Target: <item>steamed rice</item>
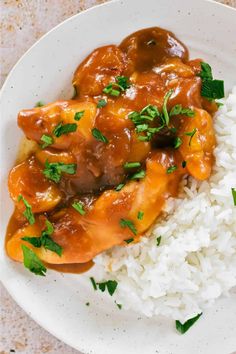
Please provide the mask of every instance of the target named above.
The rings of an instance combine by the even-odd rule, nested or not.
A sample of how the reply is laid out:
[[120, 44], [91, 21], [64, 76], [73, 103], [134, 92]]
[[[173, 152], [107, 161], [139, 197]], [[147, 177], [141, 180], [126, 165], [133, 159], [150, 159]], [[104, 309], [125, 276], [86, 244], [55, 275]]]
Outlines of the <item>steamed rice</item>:
[[[211, 178], [207, 181], [199, 182], [191, 178], [183, 180], [182, 193], [178, 199], [169, 198], [165, 210], [165, 217], [157, 221], [153, 228], [149, 237], [143, 237], [139, 243], [125, 247], [116, 247], [96, 257], [95, 262], [102, 273], [102, 280], [116, 279], [119, 285], [114, 295], [115, 300], [126, 309], [132, 309], [148, 316], [161, 314], [183, 322], [201, 312], [218, 298], [223, 295], [228, 295], [230, 289], [236, 285], [236, 207], [234, 206], [231, 188], [236, 186], [236, 86], [233, 90], [213, 120], [217, 137], [217, 146], [215, 150], [216, 161]], [[161, 244], [157, 246], [156, 238], [161, 236]]]

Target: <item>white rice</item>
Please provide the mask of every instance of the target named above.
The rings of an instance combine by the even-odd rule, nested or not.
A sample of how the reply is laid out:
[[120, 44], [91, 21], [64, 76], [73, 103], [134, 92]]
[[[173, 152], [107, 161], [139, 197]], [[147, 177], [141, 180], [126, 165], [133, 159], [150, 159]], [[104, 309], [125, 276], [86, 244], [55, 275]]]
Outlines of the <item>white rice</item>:
[[[96, 257], [95, 261], [99, 269], [104, 269], [101, 280], [115, 279], [119, 283], [113, 298], [122, 305], [124, 309], [132, 309], [148, 316], [161, 314], [183, 322], [201, 312], [218, 298], [223, 295], [228, 295], [230, 289], [236, 285], [236, 207], [234, 206], [231, 188], [236, 188], [236, 86], [231, 95], [224, 101], [224, 105], [215, 116], [214, 122], [217, 139], [217, 146], [215, 150], [216, 161], [210, 181], [198, 182], [192, 178], [183, 181], [183, 194], [177, 199], [169, 199], [166, 206], [166, 218], [155, 224], [150, 237], [143, 237], [140, 243], [123, 247], [116, 247]], [[160, 247], [156, 245], [156, 238], [162, 235]]]

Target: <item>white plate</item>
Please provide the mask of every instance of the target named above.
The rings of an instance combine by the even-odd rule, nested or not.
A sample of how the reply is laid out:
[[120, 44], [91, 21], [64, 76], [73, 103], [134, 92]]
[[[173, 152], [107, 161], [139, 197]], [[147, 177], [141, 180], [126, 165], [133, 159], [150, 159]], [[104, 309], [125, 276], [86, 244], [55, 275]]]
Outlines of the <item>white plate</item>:
[[[236, 349], [236, 293], [227, 299], [219, 300], [213, 308], [206, 312], [191, 330], [182, 337], [175, 332], [173, 322], [162, 318], [149, 319], [138, 317], [135, 313], [118, 310], [111, 299], [93, 291], [91, 285], [83, 276], [63, 275], [49, 270], [45, 278], [37, 277], [27, 271], [22, 266], [7, 259], [4, 253], [4, 236], [7, 223], [12, 210], [12, 204], [7, 193], [7, 174], [14, 163], [20, 138], [22, 134], [17, 127], [16, 120], [17, 113], [20, 109], [31, 107], [39, 100], [47, 102], [64, 97], [69, 97], [71, 77], [78, 63], [94, 48], [105, 44], [118, 43], [127, 35], [138, 29], [153, 26], [160, 26], [171, 30], [190, 48], [192, 57], [202, 57], [212, 64], [216, 78], [225, 78], [227, 91], [236, 83], [236, 11], [218, 4], [201, 0], [184, 0], [180, 1], [166, 0], [134, 0], [124, 1], [120, 0], [97, 7], [73, 17], [52, 30], [31, 48], [15, 66], [4, 85], [1, 93], [2, 114], [0, 124], [1, 190], [1, 233], [0, 256], [1, 263], [0, 272], [3, 283], [16, 301], [29, 315], [50, 332], [73, 347], [85, 353], [104, 354], [155, 354], [185, 353], [200, 354], [228, 354]], [[90, 306], [85, 305], [89, 300]]]

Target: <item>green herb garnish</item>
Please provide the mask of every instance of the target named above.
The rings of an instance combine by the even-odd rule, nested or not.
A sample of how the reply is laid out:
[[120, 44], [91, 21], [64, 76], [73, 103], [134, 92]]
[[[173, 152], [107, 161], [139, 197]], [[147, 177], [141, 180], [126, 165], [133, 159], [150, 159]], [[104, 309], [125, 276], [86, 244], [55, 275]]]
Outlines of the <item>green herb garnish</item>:
[[233, 198], [234, 206], [236, 206], [236, 188], [231, 188]]
[[90, 306], [90, 303], [88, 302], [87, 301], [86, 306]]
[[21, 246], [23, 253], [23, 258], [24, 266], [32, 272], [37, 275], [44, 276], [47, 271], [46, 267], [44, 265], [38, 257], [31, 249], [24, 245], [21, 245]]
[[106, 106], [107, 105], [107, 101], [104, 99], [100, 99], [97, 104], [97, 108], [101, 108]]
[[129, 78], [124, 76], [117, 76], [116, 79], [116, 81], [120, 89], [124, 91], [125, 90], [129, 88], [130, 87]]
[[135, 173], [128, 178], [131, 180], [141, 179], [145, 177], [146, 173], [144, 170], [143, 170], [140, 171]]
[[95, 281], [93, 277], [90, 277], [90, 280], [95, 291], [96, 289], [97, 291], [97, 286]]
[[160, 236], [156, 238], [156, 245], [159, 246], [161, 242], [162, 236]]
[[133, 168], [137, 168], [141, 166], [141, 163], [139, 162], [127, 162], [124, 164], [124, 168], [128, 169]]
[[169, 174], [173, 173], [176, 169], [177, 171], [177, 166], [176, 165], [172, 165], [174, 166], [169, 166], [171, 167], [167, 168], [166, 173]]
[[130, 239], [123, 240], [128, 244], [134, 241], [134, 238], [130, 238]]
[[195, 134], [197, 131], [197, 129], [195, 128], [190, 132], [183, 133], [187, 136], [190, 136], [189, 145], [190, 147], [192, 139]]
[[120, 191], [125, 185], [124, 183], [121, 183], [118, 185], [117, 186], [115, 189], [116, 191]]
[[201, 77], [202, 81], [201, 95], [209, 100], [219, 99], [224, 97], [224, 81], [220, 80], [213, 80], [212, 70], [209, 64], [205, 63], [206, 62], [201, 62], [201, 72], [197, 75]]
[[77, 164], [65, 164], [61, 162], [49, 163], [47, 160], [45, 163], [45, 168], [43, 172], [44, 175], [49, 179], [57, 183], [60, 182], [62, 175], [62, 173], [66, 173], [72, 175], [76, 173]]
[[137, 215], [138, 220], [142, 220], [144, 215], [144, 212], [140, 211], [139, 211]]
[[57, 137], [61, 137], [59, 136], [66, 134], [64, 135], [71, 133], [71, 132], [75, 132], [77, 129], [77, 124], [75, 123], [63, 124], [62, 122], [58, 124], [53, 131], [53, 134]]
[[180, 147], [182, 143], [182, 142], [181, 138], [177, 137], [174, 139], [174, 143], [173, 147], [176, 149]]
[[97, 283], [98, 286], [101, 291], [104, 292], [107, 288], [108, 293], [112, 296], [114, 293], [118, 285], [117, 281], [113, 280], [108, 280], [108, 281], [100, 283]]
[[75, 113], [74, 120], [79, 121], [83, 116], [85, 111], [83, 110], [84, 111], [77, 112]]
[[192, 117], [195, 115], [195, 111], [190, 108], [183, 108], [181, 104], [178, 104], [173, 107], [172, 108], [169, 114], [170, 117], [176, 115], [183, 115], [187, 116]]
[[83, 204], [80, 202], [74, 202], [72, 205], [72, 207], [82, 215], [86, 215], [84, 214], [86, 213], [83, 207]]
[[185, 168], [187, 164], [188, 163], [184, 160], [183, 162], [182, 160], [182, 167]]
[[26, 241], [33, 245], [35, 247], [39, 248], [43, 246], [44, 248], [56, 253], [57, 254], [60, 256], [62, 255], [62, 248], [60, 245], [53, 241], [53, 240], [50, 236], [53, 234], [54, 230], [52, 223], [48, 220], [46, 220], [46, 229], [42, 231], [41, 236], [39, 237], [31, 237], [27, 236], [22, 238], [22, 240]]
[[122, 304], [120, 304], [115, 301], [115, 302], [117, 306], [121, 311], [122, 308]]
[[54, 142], [52, 137], [48, 135], [44, 135], [46, 134], [42, 135], [41, 139], [40, 139], [43, 143], [42, 145], [41, 143], [41, 148], [43, 149], [47, 147], [52, 144], [54, 143], [52, 142]]
[[38, 101], [35, 105], [35, 107], [40, 107], [44, 106], [44, 103], [42, 101]]
[[122, 219], [124, 218], [120, 219], [120, 223], [119, 221], [121, 227], [124, 228], [129, 228], [134, 235], [137, 235], [137, 230], [135, 226], [133, 221], [126, 219]]
[[32, 211], [32, 207], [31, 206], [28, 202], [22, 195], [21, 193], [18, 197], [18, 202], [22, 200], [26, 208], [24, 212], [23, 213], [23, 214], [29, 222], [31, 225], [35, 223], [35, 219], [34, 215]]
[[179, 321], [177, 319], [176, 324], [176, 329], [182, 334], [183, 334], [188, 331], [191, 326], [199, 319], [202, 314], [203, 313], [201, 313], [196, 316], [190, 319], [183, 324]]
[[164, 98], [162, 112], [163, 110], [163, 115], [162, 117], [165, 124], [167, 126], [169, 125], [169, 121], [170, 119], [167, 108], [167, 103], [169, 99], [173, 92], [173, 90], [170, 90], [165, 94]]
[[103, 142], [107, 144], [109, 142], [107, 138], [96, 128], [94, 128], [93, 127], [92, 132], [93, 137], [99, 141]]

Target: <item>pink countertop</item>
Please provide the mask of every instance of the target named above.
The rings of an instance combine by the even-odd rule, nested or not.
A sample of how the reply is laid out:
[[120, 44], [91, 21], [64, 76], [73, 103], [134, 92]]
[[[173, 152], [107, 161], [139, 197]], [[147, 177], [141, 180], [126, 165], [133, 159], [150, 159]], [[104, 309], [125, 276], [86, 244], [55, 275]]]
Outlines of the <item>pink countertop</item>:
[[[0, 82], [1, 86], [9, 72], [15, 63], [30, 46], [45, 33], [59, 23], [71, 16], [83, 10], [106, 1], [100, 0], [5, 0], [0, 0], [0, 14], [1, 18], [0, 25], [1, 36], [0, 57], [0, 65], [1, 69]], [[13, 301], [4, 288], [0, 285], [0, 354], [18, 353], [25, 354], [40, 354], [44, 353], [55, 354], [80, 354], [79, 352], [69, 347], [55, 338], [44, 330], [26, 315], [22, 309]], [[220, 2], [236, 7], [236, 0], [221, 0]]]

